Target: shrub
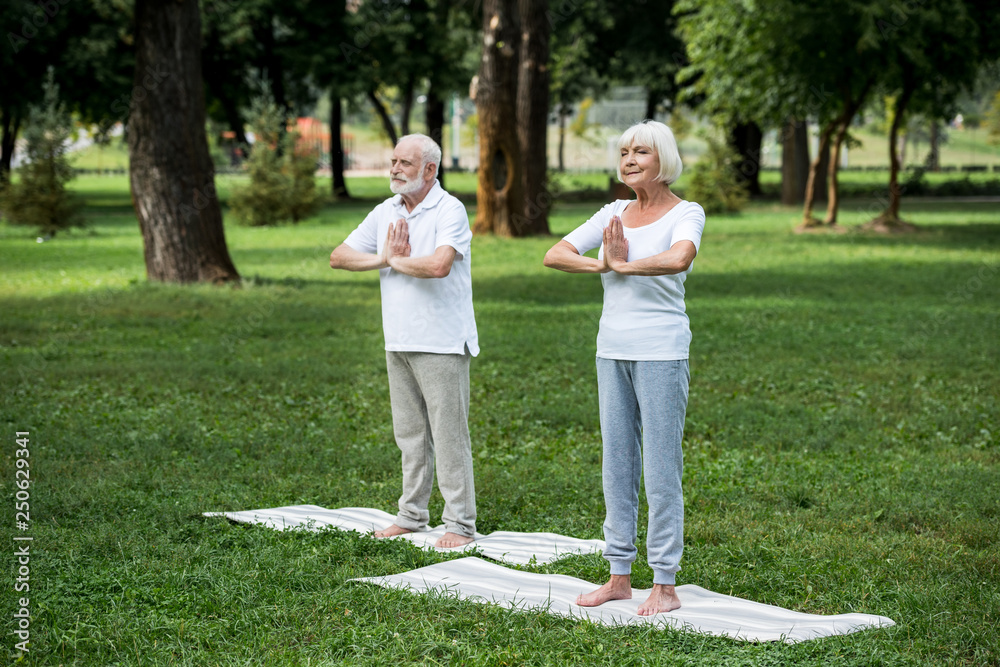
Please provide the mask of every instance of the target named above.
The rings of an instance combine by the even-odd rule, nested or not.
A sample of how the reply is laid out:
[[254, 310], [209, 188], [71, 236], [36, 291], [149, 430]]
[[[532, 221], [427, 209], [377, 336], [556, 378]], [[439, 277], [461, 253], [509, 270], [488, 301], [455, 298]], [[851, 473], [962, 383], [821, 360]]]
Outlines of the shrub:
[[690, 170], [685, 189], [685, 199], [697, 202], [709, 213], [739, 212], [747, 205], [748, 193], [740, 179], [736, 166], [739, 158], [735, 151], [724, 141], [708, 133], [701, 133], [707, 144], [707, 150]]
[[287, 208], [287, 214], [294, 223], [314, 213], [320, 202], [320, 196], [316, 189], [315, 176], [317, 157], [315, 150], [302, 148], [298, 144], [299, 134], [295, 132], [288, 132], [285, 139], [285, 148], [282, 160], [282, 170], [289, 182], [286, 204]]
[[59, 231], [75, 226], [83, 226], [83, 219], [80, 213], [80, 203], [66, 188], [66, 183], [73, 178], [73, 172], [66, 155], [68, 142], [72, 131], [72, 119], [58, 99], [58, 87], [54, 82], [54, 73], [50, 66], [44, 86], [44, 100], [42, 105], [30, 107], [24, 133], [26, 145], [25, 164], [17, 170], [17, 178], [4, 185], [0, 191], [0, 212], [12, 224], [37, 226], [40, 235], [51, 237]]
[[254, 100], [250, 110], [250, 125], [255, 135], [255, 144], [244, 166], [250, 178], [249, 186], [234, 188], [229, 204], [237, 219], [243, 224], [254, 226], [276, 225], [289, 220], [297, 222], [314, 212], [320, 200], [315, 187], [316, 156], [314, 152], [297, 149], [298, 132], [282, 132], [286, 119], [268, 91]]

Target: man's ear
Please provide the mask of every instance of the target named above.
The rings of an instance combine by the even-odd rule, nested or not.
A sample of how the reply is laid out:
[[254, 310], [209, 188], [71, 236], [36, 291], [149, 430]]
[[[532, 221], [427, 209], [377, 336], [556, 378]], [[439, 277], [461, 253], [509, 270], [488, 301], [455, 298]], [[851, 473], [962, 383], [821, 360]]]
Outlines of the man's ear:
[[437, 167], [432, 163], [428, 162], [425, 166], [424, 181], [431, 180], [437, 176]]

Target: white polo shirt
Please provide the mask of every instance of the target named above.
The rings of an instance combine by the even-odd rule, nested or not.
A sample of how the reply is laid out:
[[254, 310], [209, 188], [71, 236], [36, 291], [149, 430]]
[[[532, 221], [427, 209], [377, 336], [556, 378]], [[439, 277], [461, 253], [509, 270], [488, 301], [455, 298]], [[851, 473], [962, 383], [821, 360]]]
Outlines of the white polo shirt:
[[[604, 303], [597, 341], [597, 357], [616, 360], [659, 361], [688, 359], [691, 333], [684, 303], [684, 283], [690, 267], [682, 274], [656, 276], [627, 276], [612, 272], [601, 274], [604, 290]], [[650, 257], [666, 251], [678, 241], [689, 240], [699, 249], [705, 221], [704, 209], [698, 203], [681, 201], [656, 222], [637, 228], [624, 228], [625, 237], [628, 241], [628, 261]], [[581, 254], [600, 246], [599, 259], [603, 259], [603, 231], [613, 217], [622, 215], [630, 200], [618, 200], [605, 206], [588, 221], [563, 238]]]
[[436, 180], [434, 186], [412, 212], [408, 212], [401, 196], [397, 195], [379, 204], [347, 238], [344, 243], [360, 252], [381, 254], [387, 237], [389, 225], [402, 218], [407, 221], [411, 257], [431, 256], [438, 247], [451, 246], [457, 251], [449, 276], [438, 279], [415, 278], [390, 268], [380, 269], [382, 315], [386, 351], [425, 352], [448, 354], [479, 353], [478, 336], [473, 310], [471, 276], [471, 231], [467, 212], [461, 201], [447, 193]]

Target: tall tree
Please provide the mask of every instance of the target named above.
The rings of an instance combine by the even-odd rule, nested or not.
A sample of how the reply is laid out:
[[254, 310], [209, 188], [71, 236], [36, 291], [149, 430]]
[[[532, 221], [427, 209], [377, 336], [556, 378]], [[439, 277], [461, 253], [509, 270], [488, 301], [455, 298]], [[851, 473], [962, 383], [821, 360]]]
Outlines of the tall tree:
[[678, 4], [682, 34], [686, 37], [691, 66], [681, 74], [692, 92], [702, 96], [707, 111], [726, 114], [737, 123], [753, 121], [765, 127], [782, 125], [789, 117], [814, 119], [821, 128], [819, 150], [810, 168], [803, 213], [804, 225], [823, 224], [812, 216], [817, 176], [825, 156], [830, 149], [828, 203], [825, 224], [835, 224], [839, 202], [837, 171], [840, 153], [851, 122], [872, 90], [881, 66], [869, 5], [861, 0], [837, 0], [833, 3], [819, 0], [763, 0], [753, 3], [732, 3], [725, 0], [684, 0]]
[[[430, 32], [427, 48], [436, 64], [427, 73], [427, 89], [425, 107], [426, 132], [445, 150], [445, 101], [454, 93], [468, 91], [469, 83], [475, 72], [475, 63], [470, 57], [456, 57], [456, 54], [471, 54], [476, 48], [476, 26], [480, 22], [474, 11], [469, 11], [461, 0], [433, 0], [430, 6], [432, 25], [447, 28]], [[443, 187], [446, 169], [444, 163], [438, 174]]]
[[516, 126], [517, 69], [519, 50], [516, 0], [483, 0], [483, 35], [481, 63], [474, 97], [478, 112], [480, 149], [477, 194], [477, 212], [474, 228], [475, 233], [492, 233], [502, 236], [519, 236], [524, 234], [515, 217], [521, 216], [524, 206], [520, 150]]
[[610, 68], [620, 80], [639, 83], [646, 88], [646, 103], [645, 118], [654, 118], [661, 106], [665, 104], [668, 112], [672, 109], [680, 90], [677, 80], [678, 73], [687, 63], [684, 43], [679, 32], [674, 0], [658, 0], [654, 2], [621, 2], [609, 1], [607, 10], [613, 19], [613, 29], [602, 39], [602, 47], [612, 49], [609, 61]]
[[925, 0], [920, 3], [901, 5], [882, 0], [876, 22], [885, 64], [881, 83], [884, 90], [892, 93], [892, 120], [889, 135], [889, 157], [890, 169], [886, 210], [871, 223], [878, 228], [898, 229], [910, 227], [899, 217], [903, 192], [899, 184], [900, 159], [899, 134], [911, 110], [916, 110], [933, 119], [936, 127], [938, 120], [954, 113], [956, 100], [963, 89], [972, 89], [982, 63], [997, 58], [1000, 44], [991, 33], [998, 27], [994, 12], [983, 12], [983, 3], [954, 0]]
[[476, 9], [462, 0], [366, 0], [353, 4], [357, 10], [351, 15], [353, 37], [341, 43], [341, 50], [350, 61], [357, 80], [364, 83], [364, 91], [390, 142], [395, 143], [400, 135], [411, 133], [412, 114], [419, 92], [426, 89], [425, 119], [428, 134], [444, 148], [445, 101], [451, 93], [467, 90], [475, 65], [467, 56], [474, 48], [473, 17]]
[[0, 13], [5, 19], [4, 44], [0, 51], [0, 180], [4, 180], [9, 172], [15, 141], [23, 123], [28, 106], [41, 101], [41, 85], [47, 66], [53, 66], [61, 98], [82, 122], [98, 122], [105, 120], [104, 126], [109, 128], [113, 120], [125, 120], [132, 95], [129, 91], [134, 68], [131, 44], [131, 5], [115, 6], [111, 0], [90, 0], [84, 3], [38, 3], [28, 0], [0, 0]]
[[524, 209], [518, 221], [517, 235], [549, 234], [548, 215], [552, 200], [547, 181], [547, 138], [549, 107], [549, 41], [548, 0], [519, 0], [518, 4], [521, 26], [520, 65], [518, 71], [516, 107], [519, 147], [523, 166], [521, 172], [524, 201]]
[[603, 94], [609, 85], [611, 73], [608, 67], [610, 37], [614, 24], [605, 0], [579, 0], [572, 2], [555, 2], [549, 13], [552, 29], [550, 49], [550, 89], [551, 105], [556, 115], [558, 124], [557, 169], [562, 173], [565, 169], [565, 153], [566, 124], [576, 105], [588, 97], [595, 97]]
[[352, 34], [357, 36], [359, 28], [352, 19], [354, 15], [348, 12], [346, 0], [337, 0], [321, 3], [317, 0], [309, 0], [309, 11], [299, 13], [299, 20], [294, 27], [299, 39], [310, 45], [303, 68], [308, 72], [306, 78], [315, 81], [316, 85], [329, 91], [330, 111], [329, 125], [330, 133], [330, 158], [332, 195], [339, 200], [350, 199], [345, 177], [345, 150], [342, 142], [344, 101], [361, 93], [364, 89], [358, 55], [360, 51], [351, 38]]
[[200, 17], [197, 0], [135, 0], [135, 86], [147, 90], [134, 104], [129, 122], [130, 180], [133, 198], [143, 238], [147, 275], [152, 281], [185, 283], [198, 282], [221, 283], [240, 280], [228, 252], [205, 132], [205, 108], [200, 56]]

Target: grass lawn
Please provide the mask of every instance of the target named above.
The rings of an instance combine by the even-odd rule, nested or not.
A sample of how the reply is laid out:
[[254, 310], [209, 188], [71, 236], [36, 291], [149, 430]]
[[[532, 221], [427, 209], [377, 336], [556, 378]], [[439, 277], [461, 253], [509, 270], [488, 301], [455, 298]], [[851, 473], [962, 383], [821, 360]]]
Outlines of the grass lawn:
[[[30, 230], [0, 225], [0, 367], [5, 381], [0, 406], [5, 442], [1, 474], [8, 511], [8, 550], [14, 529], [16, 431], [30, 432], [30, 536], [30, 593], [14, 593], [15, 557], [7, 556], [3, 631], [12, 652], [17, 597], [30, 596], [31, 642], [24, 664], [335, 665], [339, 664], [1000, 665], [1000, 222], [995, 204], [904, 202], [904, 212], [922, 231], [908, 236], [793, 235], [800, 209], [759, 203], [741, 216], [712, 216], [687, 287], [694, 340], [685, 450], [686, 549], [678, 582], [806, 612], [882, 614], [897, 626], [793, 645], [751, 644], [681, 632], [616, 628], [347, 583], [349, 578], [401, 572], [449, 558], [349, 533], [284, 533], [201, 517], [203, 511], [250, 509], [302, 503], [394, 509], [400, 486], [399, 454], [392, 440], [376, 275], [329, 271], [327, 257], [371, 207], [371, 201], [332, 206], [297, 226], [272, 229], [227, 226], [229, 249], [245, 281], [241, 289], [148, 284], [126, 178], [78, 178], [90, 226], [39, 244]], [[471, 416], [480, 530], [548, 531], [600, 539], [603, 510], [594, 351], [602, 295], [598, 277], [560, 274], [540, 266], [551, 239], [475, 238], [472, 252], [475, 301], [483, 353], [473, 362]], [[603, 558], [588, 555], [528, 569], [603, 581], [609, 572]], [[554, 233], [565, 233], [597, 210], [596, 203], [560, 203], [550, 220]], [[869, 218], [870, 201], [847, 200], [840, 219], [854, 226]], [[651, 586], [642, 543], [632, 585]], [[443, 505], [436, 491], [429, 510], [436, 521]]]

